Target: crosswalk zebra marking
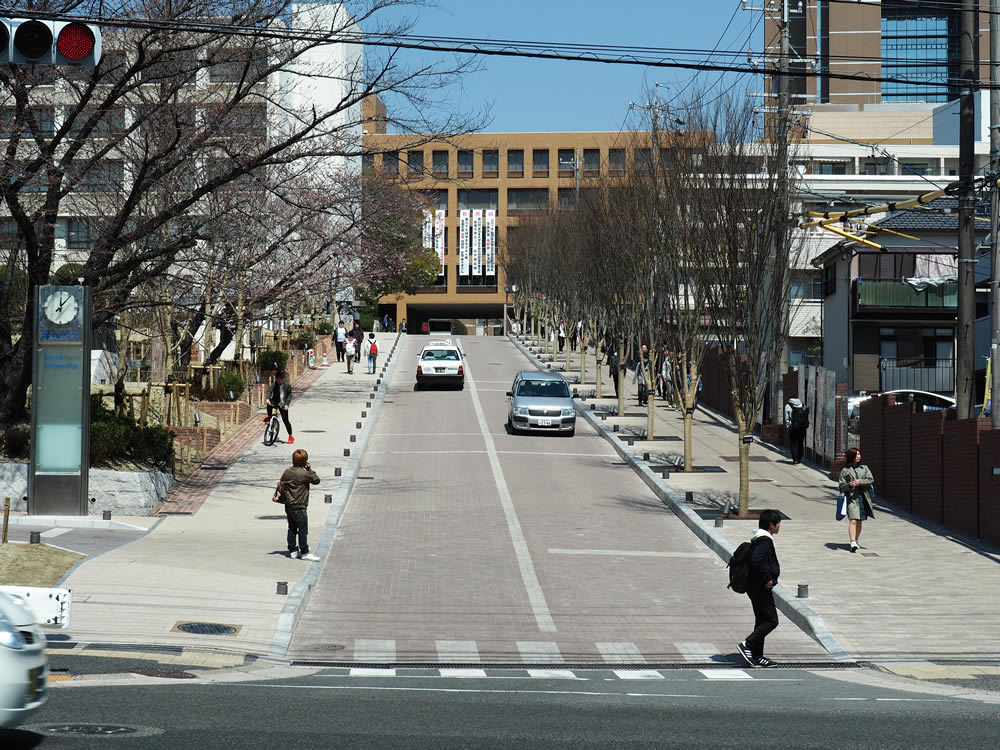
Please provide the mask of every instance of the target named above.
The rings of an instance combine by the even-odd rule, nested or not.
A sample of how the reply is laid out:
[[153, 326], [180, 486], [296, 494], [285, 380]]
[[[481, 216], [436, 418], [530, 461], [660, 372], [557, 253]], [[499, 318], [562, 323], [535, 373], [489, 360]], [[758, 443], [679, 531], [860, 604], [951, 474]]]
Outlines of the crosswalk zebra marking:
[[350, 671], [349, 676], [354, 677], [396, 677], [396, 670], [393, 668], [351, 668]]
[[468, 640], [436, 640], [435, 644], [438, 656], [438, 661], [442, 663], [480, 663], [480, 657], [476, 641]]
[[662, 680], [667, 678], [657, 670], [613, 670], [613, 672], [619, 679], [626, 680]]
[[549, 641], [517, 641], [516, 644], [522, 659], [524, 663], [564, 663], [564, 660], [556, 643]]
[[597, 642], [595, 645], [606, 663], [645, 663], [645, 660], [637, 646], [633, 643], [629, 642]]
[[740, 669], [719, 669], [715, 670], [699, 670], [707, 679], [726, 680], [734, 680], [753, 679], [748, 673]]
[[700, 662], [711, 661], [713, 657], [719, 656], [720, 652], [713, 643], [684, 641], [682, 642], [675, 642], [675, 646], [686, 661], [695, 663]]
[[563, 679], [580, 680], [585, 679], [577, 676], [572, 670], [554, 669], [526, 669], [528, 675], [533, 678], [550, 679]]
[[356, 639], [354, 647], [354, 659], [358, 662], [375, 662], [392, 663], [396, 661], [396, 640], [367, 639]]

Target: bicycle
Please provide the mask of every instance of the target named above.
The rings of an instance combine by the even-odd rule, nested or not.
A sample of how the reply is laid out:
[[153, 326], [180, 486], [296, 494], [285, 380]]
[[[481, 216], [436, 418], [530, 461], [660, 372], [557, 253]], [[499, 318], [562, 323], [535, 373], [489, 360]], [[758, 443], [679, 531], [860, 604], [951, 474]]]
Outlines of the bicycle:
[[280, 428], [279, 410], [275, 409], [268, 420], [265, 428], [263, 441], [264, 445], [273, 445], [279, 434]]

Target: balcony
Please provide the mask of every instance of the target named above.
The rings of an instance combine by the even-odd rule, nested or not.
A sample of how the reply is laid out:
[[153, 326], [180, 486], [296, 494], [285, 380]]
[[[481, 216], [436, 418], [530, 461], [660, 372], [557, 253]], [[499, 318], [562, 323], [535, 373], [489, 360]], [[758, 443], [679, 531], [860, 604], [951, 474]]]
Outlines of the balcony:
[[880, 390], [887, 391], [905, 389], [912, 389], [940, 393], [950, 393], [954, 391], [955, 376], [953, 359], [915, 358], [890, 358], [882, 357], [879, 362], [880, 372]]
[[952, 310], [957, 310], [957, 284], [949, 282], [937, 287], [930, 287], [924, 290], [918, 290], [903, 281], [878, 279], [855, 279], [856, 310], [861, 311], [867, 309], [889, 309], [898, 308]]

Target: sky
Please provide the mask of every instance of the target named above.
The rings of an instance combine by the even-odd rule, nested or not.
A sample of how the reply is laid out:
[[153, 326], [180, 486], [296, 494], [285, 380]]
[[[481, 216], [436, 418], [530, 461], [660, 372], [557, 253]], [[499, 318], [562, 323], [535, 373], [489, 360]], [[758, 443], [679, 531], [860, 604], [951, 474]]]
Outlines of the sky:
[[[436, 7], [408, 8], [406, 14], [416, 21], [411, 33], [424, 35], [591, 44], [614, 44], [663, 48], [745, 50], [750, 46], [758, 57], [762, 46], [762, 13], [742, 9], [741, 0], [603, 0], [506, 0], [501, 2], [478, 0], [436, 0]], [[703, 72], [692, 81], [691, 71], [642, 66], [495, 57], [479, 57], [483, 70], [464, 76], [461, 83], [441, 92], [450, 106], [468, 114], [489, 110], [490, 122], [482, 129], [489, 132], [617, 131], [640, 124], [628, 103], [646, 104], [655, 83], [661, 100], [676, 105], [695, 94], [711, 99], [733, 86], [740, 92], [754, 77]], [[408, 50], [401, 56], [408, 64], [442, 58], [442, 54]], [[759, 75], [751, 89], [763, 90]], [[745, 54], [737, 62], [746, 64]], [[392, 110], [391, 97], [385, 104]]]

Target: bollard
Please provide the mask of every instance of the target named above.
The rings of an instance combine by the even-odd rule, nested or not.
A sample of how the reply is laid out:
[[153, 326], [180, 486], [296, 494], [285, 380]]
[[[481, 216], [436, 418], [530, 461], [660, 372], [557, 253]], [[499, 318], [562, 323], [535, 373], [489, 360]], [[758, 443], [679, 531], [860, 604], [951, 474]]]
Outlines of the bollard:
[[342, 474], [342, 470], [340, 467], [336, 467], [334, 471], [334, 476], [339, 478]]
[[661, 477], [664, 481], [670, 478], [670, 469], [668, 468], [663, 468], [665, 469], [661, 469]]
[[356, 429], [361, 429], [363, 424], [363, 423], [359, 421], [360, 422], [356, 422]]
[[332, 504], [332, 494], [325, 494], [324, 497], [324, 503], [327, 504]]
[[808, 584], [798, 584], [798, 589], [797, 598], [809, 598]]
[[278, 581], [276, 588], [276, 594], [281, 595], [287, 595], [288, 592], [287, 587], [287, 581]]
[[366, 408], [371, 408], [371, 404], [372, 405], [370, 401], [367, 401], [366, 404]]
[[686, 491], [685, 494], [685, 501], [689, 503], [693, 503], [693, 491]]
[[629, 446], [633, 446], [635, 438], [631, 436], [629, 436], [625, 438], [627, 443]]
[[650, 461], [650, 453], [648, 452], [644, 452], [643, 455], [643, 461], [648, 462]]
[[111, 519], [111, 511], [109, 510], [104, 510], [102, 514], [102, 520], [106, 521], [110, 521]]
[[30, 531], [29, 538], [29, 544], [40, 544], [40, 531]]
[[608, 414], [606, 413], [602, 413], [600, 416], [602, 421], [606, 421], [608, 417]]
[[590, 410], [593, 411], [595, 410], [596, 405], [595, 403], [591, 403], [590, 406]]
[[379, 386], [381, 383], [381, 378], [377, 378], [376, 382], [376, 386]]
[[348, 458], [351, 454], [350, 448], [345, 448], [344, 451], [343, 455]]
[[352, 434], [350, 436], [350, 442], [355, 443], [356, 441], [356, 435]]
[[724, 524], [724, 519], [720, 517], [715, 519], [715, 524], [714, 524], [716, 528], [722, 528]]
[[367, 416], [367, 411], [362, 411], [361, 413], [361, 417], [364, 418], [368, 417]]
[[620, 426], [616, 423], [612, 425], [612, 428], [613, 432], [618, 432], [619, 427]]
[[732, 504], [731, 500], [727, 499], [723, 510], [723, 514], [727, 516], [731, 515]]

